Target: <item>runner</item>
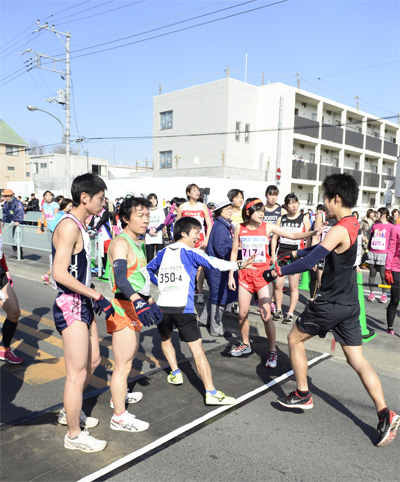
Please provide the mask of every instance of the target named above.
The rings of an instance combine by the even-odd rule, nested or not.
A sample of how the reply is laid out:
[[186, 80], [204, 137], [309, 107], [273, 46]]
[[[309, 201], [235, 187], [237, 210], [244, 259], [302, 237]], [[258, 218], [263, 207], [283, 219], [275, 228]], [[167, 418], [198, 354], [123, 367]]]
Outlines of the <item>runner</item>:
[[[161, 345], [163, 353], [170, 365], [171, 371], [167, 378], [168, 383], [180, 386], [183, 382], [183, 377], [177, 363], [176, 354], [171, 338], [174, 324], [178, 329], [181, 339], [186, 342], [194, 358], [197, 371], [205, 387], [205, 405], [232, 405], [236, 400], [215, 389], [213, 382], [211, 369], [203, 348], [201, 336], [194, 310], [195, 280], [195, 273], [199, 266], [226, 271], [231, 270], [235, 271], [239, 269], [239, 263], [212, 258], [194, 247], [199, 243], [201, 224], [197, 219], [190, 217], [183, 217], [175, 223], [174, 234], [175, 243], [165, 248], [148, 264], [147, 268], [152, 282], [158, 286], [160, 294], [157, 302], [163, 313], [163, 319], [158, 328], [161, 338]], [[244, 267], [251, 266], [254, 256], [242, 265]]]
[[144, 199], [127, 196], [119, 209], [123, 232], [111, 242], [108, 253], [111, 269], [111, 280], [115, 296], [112, 302], [115, 313], [107, 319], [107, 332], [111, 334], [115, 365], [111, 380], [111, 392], [112, 396], [111, 407], [115, 409], [110, 424], [111, 429], [132, 432], [140, 432], [149, 428], [149, 424], [138, 419], [125, 409], [125, 403], [134, 403], [140, 400], [143, 396], [141, 392], [128, 392], [127, 380], [139, 347], [140, 333], [143, 325], [157, 324], [161, 321], [162, 313], [150, 296], [150, 285], [146, 265], [145, 245], [139, 242], [139, 237], [145, 234], [149, 224], [149, 209], [150, 203]]
[[69, 427], [64, 439], [64, 448], [89, 452], [101, 451], [107, 446], [107, 442], [93, 438], [86, 429], [81, 432], [81, 427], [92, 428], [98, 424], [98, 420], [85, 415], [82, 410], [83, 391], [88, 384], [92, 374], [100, 362], [100, 355], [98, 333], [93, 308], [97, 314], [104, 311], [108, 318], [114, 311], [111, 304], [99, 293], [89, 287], [91, 274], [91, 256], [89, 235], [84, 227], [88, 215], [96, 215], [101, 211], [106, 187], [104, 181], [97, 175], [89, 173], [74, 178], [71, 189], [74, 208], [58, 224], [54, 231], [52, 242], [52, 276], [58, 287], [58, 293], [53, 308], [54, 317], [56, 328], [62, 336], [66, 370], [66, 378], [64, 394], [64, 408], [59, 412], [58, 422]]
[[[212, 224], [207, 206], [204, 203], [198, 202], [200, 197], [200, 191], [197, 185], [193, 183], [188, 185], [186, 188], [186, 194], [188, 201], [180, 206], [179, 206], [176, 220], [178, 220], [182, 217], [192, 217], [198, 220], [201, 224], [201, 228], [196, 245], [195, 247], [205, 250], [212, 228]], [[204, 278], [205, 277], [203, 268], [199, 267], [197, 275], [197, 288], [198, 290], [197, 303], [202, 304], [204, 303], [204, 296], [203, 292]], [[205, 224], [206, 226], [206, 232], [205, 229]]]
[[[17, 297], [13, 288], [13, 282], [6, 261], [3, 250], [3, 245], [1, 231], [0, 232], [0, 307], [2, 307], [6, 313], [6, 317], [2, 329], [2, 346], [0, 346], [0, 360], [6, 361], [11, 364], [19, 364], [23, 363], [24, 359], [16, 355], [10, 345], [15, 333], [20, 315], [20, 311]], [[3, 387], [4, 391], [7, 388]]]
[[394, 440], [400, 423], [400, 416], [387, 409], [379, 377], [363, 355], [361, 331], [359, 320], [360, 309], [359, 305], [356, 270], [361, 257], [362, 241], [360, 225], [352, 215], [351, 210], [356, 204], [359, 192], [359, 188], [355, 179], [349, 175], [344, 173], [327, 176], [323, 182], [324, 202], [329, 217], [334, 218], [338, 221], [329, 231], [322, 243], [306, 249], [285, 253], [278, 258], [280, 262], [301, 258], [296, 263], [281, 267], [276, 263], [274, 267], [264, 273], [265, 281], [273, 281], [276, 277], [308, 270], [325, 257], [325, 267], [320, 290], [315, 301], [309, 304], [293, 326], [288, 337], [290, 357], [298, 388], [285, 397], [278, 398], [278, 402], [285, 407], [308, 409], [313, 408], [313, 400], [308, 388], [307, 375], [308, 366], [304, 342], [314, 336], [325, 337], [327, 332], [332, 330], [336, 341], [340, 343], [348, 364], [356, 371], [377, 409], [379, 421], [378, 427], [379, 437], [376, 446], [383, 446]]
[[391, 293], [390, 302], [387, 308], [387, 334], [394, 335], [393, 325], [395, 318], [397, 309], [400, 299], [400, 224], [392, 225], [385, 267], [385, 280], [391, 287]]
[[[278, 256], [283, 253], [288, 252], [296, 248], [304, 248], [304, 240], [305, 236], [298, 237], [294, 240], [289, 238], [287, 235], [288, 232], [303, 233], [310, 231], [310, 221], [308, 215], [303, 213], [299, 212], [299, 202], [298, 198], [294, 193], [290, 193], [285, 198], [285, 205], [287, 209], [287, 214], [284, 214], [277, 220], [276, 225], [281, 227], [286, 233], [280, 237], [278, 251], [276, 251], [278, 236], [273, 236], [271, 243], [273, 253], [277, 252]], [[276, 321], [280, 321], [283, 323], [292, 323], [295, 309], [299, 298], [299, 294], [298, 287], [300, 275], [289, 276], [290, 302], [288, 312], [284, 314], [282, 310], [283, 291], [284, 283], [284, 277], [277, 280], [274, 290], [276, 303], [276, 311], [273, 318]]]
[[[45, 221], [47, 224], [48, 232], [48, 236], [51, 238], [54, 228], [53, 224], [56, 216], [59, 213], [60, 209], [58, 202], [54, 201], [54, 197], [52, 192], [48, 190], [44, 192], [43, 199], [41, 221], [41, 231], [44, 232], [45, 230]], [[51, 284], [50, 275], [50, 267], [48, 272], [40, 278], [44, 281], [44, 283], [49, 285]]]
[[[284, 235], [293, 240], [312, 236], [318, 232], [301, 233], [285, 231], [277, 225], [263, 222], [265, 206], [259, 198], [248, 198], [244, 204], [242, 215], [245, 222], [235, 227], [234, 238], [231, 256], [231, 261], [236, 261], [239, 245], [241, 243], [243, 261], [247, 260], [253, 254], [257, 254], [253, 266], [257, 270], [244, 270], [239, 272], [239, 324], [242, 337], [242, 342], [229, 353], [233, 356], [239, 356], [252, 352], [249, 337], [249, 323], [248, 318], [251, 299], [254, 293], [258, 294], [261, 320], [263, 320], [266, 334], [269, 341], [270, 351], [267, 358], [266, 367], [274, 369], [277, 365], [276, 338], [275, 326], [271, 317], [270, 308], [272, 293], [272, 285], [264, 280], [262, 273], [270, 266], [269, 246], [271, 234]], [[236, 283], [231, 271], [228, 284], [231, 289], [236, 289]]]

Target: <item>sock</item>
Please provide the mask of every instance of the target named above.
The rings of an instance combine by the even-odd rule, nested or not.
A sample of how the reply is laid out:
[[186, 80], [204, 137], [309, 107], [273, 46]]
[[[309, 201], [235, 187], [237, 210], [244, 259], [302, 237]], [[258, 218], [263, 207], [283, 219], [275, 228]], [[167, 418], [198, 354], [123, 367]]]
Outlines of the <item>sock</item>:
[[124, 411], [120, 413], [115, 413], [114, 411], [114, 416], [113, 418], [119, 419], [119, 420], [123, 418], [124, 414], [128, 411], [126, 410], [124, 410]]
[[11, 341], [15, 333], [17, 327], [17, 323], [13, 322], [8, 319], [7, 318], [4, 322], [2, 330], [3, 334], [3, 337], [2, 342], [4, 347], [6, 348], [10, 348]]
[[216, 395], [217, 391], [215, 388], [214, 390], [210, 391], [206, 391], [206, 393], [209, 393], [213, 395]]
[[389, 411], [387, 407], [386, 407], [378, 412], [377, 413], [378, 417], [380, 422], [383, 421]]
[[182, 370], [178, 369], [172, 372], [175, 377], [178, 373], [181, 373], [181, 371]]
[[297, 387], [296, 393], [297, 391], [297, 395], [301, 398], [304, 398], [308, 396], [310, 394], [308, 390], [306, 391], [300, 391]]

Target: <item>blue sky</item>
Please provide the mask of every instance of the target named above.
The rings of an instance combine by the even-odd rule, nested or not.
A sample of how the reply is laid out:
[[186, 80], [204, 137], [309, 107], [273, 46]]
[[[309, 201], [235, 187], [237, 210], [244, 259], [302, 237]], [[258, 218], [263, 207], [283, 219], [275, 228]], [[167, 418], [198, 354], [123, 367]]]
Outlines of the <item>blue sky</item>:
[[[224, 78], [227, 64], [233, 77], [244, 81], [246, 52], [248, 56], [248, 82], [260, 86], [262, 71], [266, 81], [296, 84], [296, 73], [300, 74], [303, 89], [355, 107], [355, 96], [360, 97], [360, 109], [382, 117], [393, 115], [400, 111], [399, 36], [400, 1], [309, 1], [291, 0], [213, 23], [96, 54], [91, 52], [145, 39], [156, 35], [274, 3], [273, 1], [257, 0], [244, 4], [246, 0], [184, 1], [115, 0], [39, 1], [1, 0], [1, 10], [0, 79], [1, 96], [0, 117], [29, 142], [34, 140], [43, 146], [61, 142], [61, 126], [49, 116], [40, 112], [29, 112], [25, 106], [32, 105], [48, 111], [65, 122], [65, 113], [61, 106], [44, 100], [66, 86], [59, 74], [36, 68], [25, 73], [24, 63], [32, 54], [18, 55], [28, 48], [47, 55], [62, 57], [64, 49], [54, 33], [42, 30], [39, 34], [35, 33], [37, 18], [63, 32], [70, 31], [72, 84], [71, 135], [72, 143], [78, 137], [152, 136], [152, 103], [161, 83], [163, 92]], [[90, 155], [108, 158], [111, 162], [128, 164], [152, 158], [152, 140], [90, 141], [83, 143]], [[243, 3], [241, 6], [145, 34], [143, 32]], [[77, 52], [76, 50], [134, 35], [127, 40]]]

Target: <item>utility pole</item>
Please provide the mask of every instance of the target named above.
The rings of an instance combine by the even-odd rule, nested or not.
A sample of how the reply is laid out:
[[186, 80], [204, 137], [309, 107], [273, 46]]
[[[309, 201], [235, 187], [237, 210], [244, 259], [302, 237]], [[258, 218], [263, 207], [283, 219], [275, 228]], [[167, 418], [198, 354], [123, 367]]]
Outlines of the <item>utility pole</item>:
[[[66, 93], [65, 104], [56, 100], [56, 102], [65, 105], [66, 120], [65, 123], [65, 137], [64, 141], [66, 149], [66, 154], [65, 158], [66, 164], [66, 196], [70, 195], [71, 176], [70, 169], [70, 155], [71, 151], [70, 144], [70, 35], [69, 31], [65, 33], [56, 30], [54, 25], [49, 29], [47, 21], [44, 25], [40, 25], [39, 19], [37, 22], [38, 29], [37, 27], [36, 33], [44, 29], [54, 33], [58, 38], [66, 50], [66, 59], [59, 59], [37, 52], [32, 51], [32, 49], [27, 49], [23, 54], [27, 52], [31, 52], [36, 55], [32, 58], [37, 68], [54, 72], [59, 73], [62, 79], [65, 79], [66, 83]], [[41, 62], [42, 58], [52, 61], [54, 62], [53, 68], [42, 67]], [[56, 70], [57, 62], [61, 62], [65, 63], [65, 71]], [[64, 42], [60, 36], [65, 36], [65, 44]], [[30, 67], [29, 71], [34, 67]]]

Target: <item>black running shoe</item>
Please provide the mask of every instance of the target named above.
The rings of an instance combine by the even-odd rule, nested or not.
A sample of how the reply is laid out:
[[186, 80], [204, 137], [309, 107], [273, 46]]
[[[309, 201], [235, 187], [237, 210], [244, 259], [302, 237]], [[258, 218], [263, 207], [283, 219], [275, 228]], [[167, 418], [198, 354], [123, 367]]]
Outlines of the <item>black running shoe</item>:
[[282, 321], [284, 318], [284, 312], [283, 314], [282, 310], [276, 310], [273, 316], [273, 320], [276, 321]]
[[394, 440], [396, 436], [400, 423], [400, 416], [394, 412], [390, 411], [389, 410], [383, 421], [380, 421], [377, 428], [379, 433], [379, 439], [376, 446], [380, 447], [388, 444]]
[[298, 397], [297, 391], [293, 391], [288, 395], [284, 397], [278, 398], [278, 403], [288, 408], [300, 408], [304, 410], [313, 409], [313, 400], [311, 394], [306, 397]]

